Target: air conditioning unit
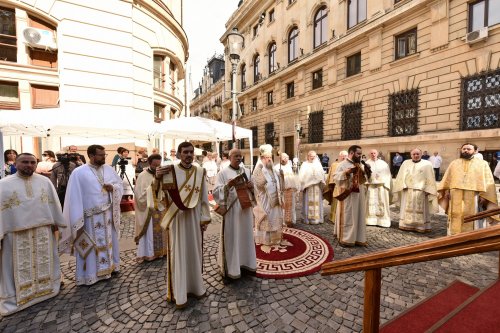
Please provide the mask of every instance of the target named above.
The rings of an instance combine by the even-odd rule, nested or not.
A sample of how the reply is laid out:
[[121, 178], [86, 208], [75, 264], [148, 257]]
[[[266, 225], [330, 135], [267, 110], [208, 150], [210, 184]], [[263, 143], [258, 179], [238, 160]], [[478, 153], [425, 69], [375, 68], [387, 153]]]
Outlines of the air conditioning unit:
[[57, 50], [57, 45], [53, 31], [36, 28], [28, 27], [23, 30], [24, 43], [33, 48], [38, 48], [48, 50]]
[[481, 41], [487, 38], [488, 36], [488, 27], [481, 28], [481, 29], [467, 33], [465, 40], [467, 44], [473, 44], [477, 42]]

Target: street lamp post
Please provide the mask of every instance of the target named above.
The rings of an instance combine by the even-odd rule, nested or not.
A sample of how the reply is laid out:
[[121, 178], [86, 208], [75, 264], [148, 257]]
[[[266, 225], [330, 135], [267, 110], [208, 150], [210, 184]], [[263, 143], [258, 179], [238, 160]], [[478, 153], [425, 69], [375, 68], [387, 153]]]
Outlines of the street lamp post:
[[232, 67], [232, 84], [231, 88], [232, 102], [232, 115], [233, 137], [233, 148], [237, 147], [236, 146], [236, 130], [237, 112], [238, 104], [237, 100], [236, 83], [237, 65], [240, 59], [240, 55], [243, 45], [244, 41], [244, 37], [239, 33], [235, 27], [227, 36], [227, 43], [230, 60]]

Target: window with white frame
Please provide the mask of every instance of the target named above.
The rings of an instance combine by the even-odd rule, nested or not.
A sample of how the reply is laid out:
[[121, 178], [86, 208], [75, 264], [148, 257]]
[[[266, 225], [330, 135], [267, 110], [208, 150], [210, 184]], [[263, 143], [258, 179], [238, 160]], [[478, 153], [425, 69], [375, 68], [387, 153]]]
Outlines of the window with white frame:
[[484, 27], [491, 26], [500, 23], [500, 0], [480, 0], [469, 4], [469, 31], [475, 31], [480, 29]]
[[19, 109], [20, 107], [19, 90], [19, 86], [18, 82], [0, 81], [0, 108], [7, 109]]
[[15, 11], [12, 9], [0, 7], [0, 61], [17, 62], [17, 43], [16, 26], [16, 22]]
[[165, 74], [164, 61], [164, 57], [160, 55], [154, 55], [154, 88], [156, 89], [163, 90], [165, 87]]
[[399, 35], [395, 37], [395, 58], [398, 59], [417, 53], [417, 30], [416, 28]]

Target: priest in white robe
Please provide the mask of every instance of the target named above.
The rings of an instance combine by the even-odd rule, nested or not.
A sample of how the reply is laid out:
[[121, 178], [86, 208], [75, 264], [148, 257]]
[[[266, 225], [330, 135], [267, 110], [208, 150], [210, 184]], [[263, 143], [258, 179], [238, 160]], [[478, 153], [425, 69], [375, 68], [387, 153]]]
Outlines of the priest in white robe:
[[253, 272], [256, 272], [256, 252], [253, 234], [253, 225], [252, 198], [253, 184], [250, 179], [250, 174], [249, 170], [240, 165], [242, 159], [241, 150], [234, 148], [229, 153], [229, 158], [230, 164], [222, 169], [218, 173], [213, 194], [221, 213], [223, 217], [220, 236], [218, 261], [221, 275], [226, 278], [237, 279], [241, 277], [242, 269]]
[[[162, 159], [161, 154], [153, 154], [148, 157], [148, 167], [139, 174], [136, 181], [134, 200], [135, 200], [135, 241], [137, 245], [137, 261], [144, 261], [142, 260], [150, 261], [164, 256], [168, 254], [167, 239], [167, 232], [161, 226], [161, 222], [166, 212], [165, 208], [167, 205], [165, 200], [158, 200], [158, 195], [160, 182], [156, 181], [155, 176], [156, 168], [161, 165]], [[153, 207], [148, 207], [148, 193], [151, 194], [150, 203]]]
[[272, 153], [272, 146], [268, 144], [259, 147], [260, 154], [260, 158], [255, 167], [253, 174], [254, 191], [257, 205], [254, 208], [254, 229], [255, 243], [263, 246], [260, 248], [267, 252], [270, 251], [269, 246], [276, 245], [280, 245], [282, 240], [283, 222], [281, 187], [279, 175], [273, 168]]
[[336, 220], [338, 224], [337, 235], [340, 245], [350, 247], [357, 245], [362, 246], [366, 246], [366, 226], [365, 215], [366, 207], [365, 184], [367, 176], [365, 169], [361, 162], [362, 151], [360, 146], [354, 145], [348, 148], [348, 155], [347, 159], [340, 163], [336, 170], [334, 178], [335, 182], [334, 196], [338, 201]]
[[315, 151], [308, 151], [307, 160], [302, 164], [299, 173], [299, 177], [301, 184], [301, 189], [303, 193], [303, 205], [302, 203], [303, 221], [306, 224], [319, 224], [324, 222], [323, 211], [323, 189], [325, 185], [325, 173]]
[[370, 226], [389, 227], [391, 226], [390, 213], [390, 200], [392, 181], [392, 177], [389, 165], [384, 161], [378, 158], [378, 152], [376, 149], [372, 149], [369, 154], [369, 158], [365, 163], [371, 168], [371, 177], [367, 179], [366, 185], [367, 191], [366, 224]]
[[[155, 175], [161, 179], [163, 191], [159, 193], [158, 200], [162, 200], [161, 195], [165, 195], [167, 204], [165, 213], [161, 225], [167, 232], [168, 236], [167, 241], [169, 251], [167, 257], [167, 301], [175, 303], [177, 308], [184, 308], [187, 304], [189, 294], [199, 299], [204, 296], [206, 292], [202, 277], [203, 253], [202, 241], [203, 237], [202, 232], [206, 230], [207, 226], [211, 221], [205, 169], [193, 165], [194, 147], [190, 142], [182, 142], [178, 147], [178, 154], [180, 162], [157, 168]], [[152, 205], [150, 199], [148, 205]]]
[[293, 171], [292, 167], [292, 163], [290, 162], [288, 154], [282, 152], [281, 156], [280, 163], [274, 166], [275, 170], [280, 176], [281, 183], [283, 184], [283, 215], [284, 221], [287, 226], [293, 226], [296, 222], [296, 198], [297, 194], [300, 189], [300, 183], [297, 175]]
[[54, 232], [59, 228], [63, 229], [67, 227], [63, 217], [61, 208], [55, 188], [47, 177], [34, 173], [37, 165], [36, 158], [31, 154], [23, 153], [18, 156], [15, 163], [18, 173], [0, 180], [0, 315], [6, 316], [53, 297], [59, 293], [61, 280], [61, 275], [57, 240]]
[[434, 170], [431, 162], [421, 159], [422, 151], [417, 148], [411, 151], [411, 160], [404, 161], [398, 172], [393, 188], [393, 192], [400, 208], [399, 229], [410, 231], [415, 231], [423, 233], [431, 231], [431, 214], [438, 212], [437, 197], [437, 188], [434, 175]]
[[113, 272], [118, 272], [120, 263], [119, 252], [120, 210], [120, 203], [123, 192], [123, 182], [112, 167], [105, 164], [105, 148], [99, 145], [90, 145], [87, 150], [90, 162], [75, 169], [69, 179], [65, 197], [64, 212], [65, 219], [70, 223], [70, 229], [63, 231], [60, 246], [62, 251], [68, 253], [72, 252], [76, 259], [76, 271], [75, 276], [77, 285], [91, 285], [100, 280], [110, 278]]

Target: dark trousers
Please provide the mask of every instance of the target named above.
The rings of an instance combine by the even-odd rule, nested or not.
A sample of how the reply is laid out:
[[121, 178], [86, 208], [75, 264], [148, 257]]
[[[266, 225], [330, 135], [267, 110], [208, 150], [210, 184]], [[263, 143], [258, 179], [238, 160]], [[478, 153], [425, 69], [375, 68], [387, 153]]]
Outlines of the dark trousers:
[[434, 170], [435, 176], [435, 180], [438, 181], [439, 181], [440, 172], [440, 168], [433, 168]]
[[396, 178], [398, 173], [399, 173], [400, 167], [401, 166], [393, 166], [393, 178]]

